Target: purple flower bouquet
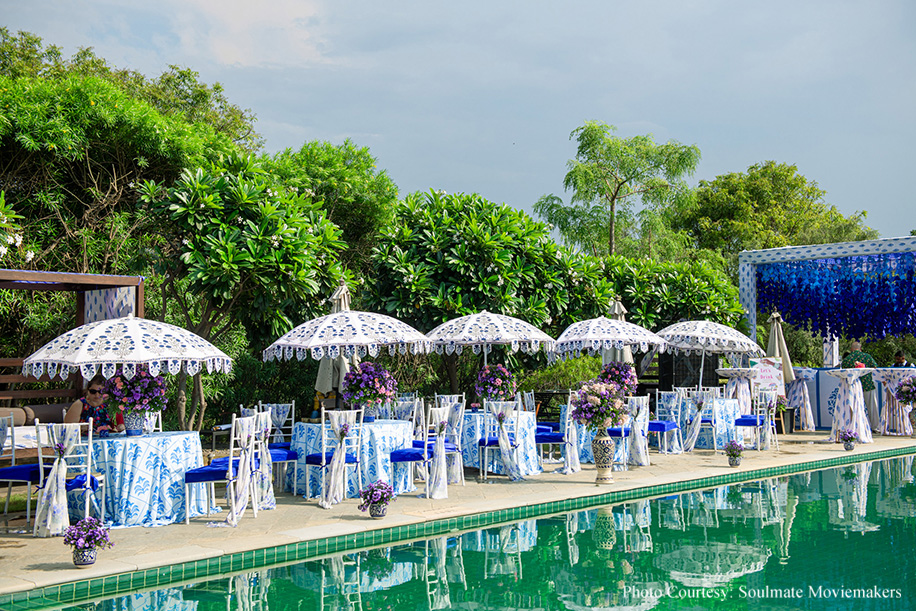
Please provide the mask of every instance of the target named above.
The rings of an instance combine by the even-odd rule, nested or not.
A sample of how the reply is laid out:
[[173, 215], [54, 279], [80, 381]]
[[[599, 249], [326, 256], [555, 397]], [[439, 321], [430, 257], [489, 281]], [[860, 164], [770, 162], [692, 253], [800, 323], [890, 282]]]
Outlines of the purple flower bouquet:
[[622, 362], [609, 362], [602, 370], [596, 378], [599, 382], [611, 383], [615, 384], [619, 387], [621, 396], [627, 396], [632, 395], [636, 392], [638, 381], [634, 368], [630, 363]]
[[109, 536], [109, 529], [105, 528], [100, 521], [96, 518], [89, 516], [80, 521], [76, 524], [68, 527], [64, 532], [64, 544], [69, 545], [75, 550], [91, 550], [109, 548], [113, 545]]
[[381, 480], [376, 480], [358, 492], [362, 502], [357, 508], [361, 511], [366, 511], [370, 505], [379, 505], [386, 506], [397, 497], [391, 485], [386, 482]]
[[110, 399], [119, 411], [154, 412], [163, 410], [167, 405], [165, 380], [163, 376], [152, 376], [145, 366], [137, 367], [135, 375], [130, 379], [125, 378], [120, 367], [115, 375], [106, 384], [106, 391]]
[[895, 397], [899, 403], [906, 404], [912, 404], [916, 403], [916, 377], [910, 377], [901, 381], [895, 393]]
[[623, 395], [619, 386], [612, 382], [601, 382], [597, 380], [593, 380], [582, 385], [571, 405], [571, 416], [575, 421], [584, 425], [590, 429], [597, 430], [607, 426], [614, 426], [622, 424], [628, 412], [623, 400]]
[[385, 402], [395, 400], [397, 396], [397, 382], [387, 370], [374, 363], [366, 361], [361, 363], [349, 371], [345, 377], [341, 389], [341, 396], [352, 406], [360, 405], [373, 406], [382, 406]]
[[513, 375], [507, 368], [500, 364], [486, 365], [480, 370], [475, 387], [475, 391], [480, 400], [501, 401], [510, 401], [515, 398], [516, 390], [516, 381]]

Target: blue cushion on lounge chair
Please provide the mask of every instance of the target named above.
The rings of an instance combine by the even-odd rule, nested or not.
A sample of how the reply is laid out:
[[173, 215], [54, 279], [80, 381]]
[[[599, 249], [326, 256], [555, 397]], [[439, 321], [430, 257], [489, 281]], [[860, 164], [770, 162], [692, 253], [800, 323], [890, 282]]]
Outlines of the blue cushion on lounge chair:
[[[224, 481], [226, 477], [228, 466], [228, 457], [222, 465], [216, 464], [217, 460], [209, 465], [188, 470], [185, 474], [185, 484]], [[238, 459], [236, 459], [233, 466], [233, 475], [237, 475], [237, 467]]]
[[[457, 452], [458, 450], [456, 445], [451, 442], [446, 440], [444, 443], [444, 448], [446, 452]], [[415, 440], [411, 443], [413, 448], [418, 448], [422, 449], [423, 441], [421, 440]], [[435, 445], [435, 440], [429, 440], [427, 445], [432, 449]]]
[[559, 432], [552, 432], [536, 433], [535, 438], [535, 444], [550, 444], [552, 443], [557, 444], [565, 443], [564, 435]]
[[648, 424], [648, 432], [662, 433], [666, 433], [680, 428], [677, 423], [665, 420], [650, 420]]
[[[483, 438], [478, 441], [478, 447], [494, 447], [499, 445], [498, 437], [493, 437]], [[508, 434], [509, 442], [514, 444], [514, 434]]]
[[[0, 468], [0, 481], [11, 481], [37, 483], [40, 481], [40, 465], [35, 462], [30, 464], [23, 464]], [[50, 470], [52, 465], [48, 464], [45, 469], [46, 475]]]
[[[322, 462], [322, 454], [318, 453], [308, 454], [305, 458], [307, 465], [327, 465], [331, 462], [334, 452], [335, 451], [325, 452], [324, 460]], [[347, 453], [345, 457], [345, 463], [352, 464], [356, 464], [357, 462], [355, 455]]]
[[284, 448], [277, 448], [268, 446], [272, 462], [281, 462], [294, 461], [298, 459], [298, 453], [288, 447]]
[[432, 455], [432, 448], [428, 449], [426, 453], [426, 458], [424, 458], [424, 452], [422, 447], [418, 448], [412, 447], [410, 448], [405, 448], [392, 451], [390, 455], [390, 459], [392, 463], [401, 462], [413, 462], [422, 461], [431, 457]]
[[748, 426], [752, 427], [763, 426], [765, 425], [765, 416], [749, 415], [744, 415], [740, 417], [735, 419], [735, 426]]

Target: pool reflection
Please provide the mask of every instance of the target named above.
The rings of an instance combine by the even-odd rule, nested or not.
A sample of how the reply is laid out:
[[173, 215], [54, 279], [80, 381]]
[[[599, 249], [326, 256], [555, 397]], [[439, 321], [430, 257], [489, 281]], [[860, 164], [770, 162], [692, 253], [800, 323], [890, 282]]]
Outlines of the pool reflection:
[[[746, 591], [827, 585], [864, 588], [875, 586], [899, 590], [904, 601], [916, 595], [912, 582], [916, 489], [911, 456], [631, 502], [383, 548], [365, 550], [154, 592], [147, 592], [96, 603], [93, 608], [128, 610], [283, 609], [287, 608], [344, 609], [570, 609], [622, 607], [644, 609], [705, 608], [714, 597], [720, 608], [755, 608], [746, 601]], [[809, 596], [791, 606], [803, 608], [881, 609], [881, 601], [837, 600]]]

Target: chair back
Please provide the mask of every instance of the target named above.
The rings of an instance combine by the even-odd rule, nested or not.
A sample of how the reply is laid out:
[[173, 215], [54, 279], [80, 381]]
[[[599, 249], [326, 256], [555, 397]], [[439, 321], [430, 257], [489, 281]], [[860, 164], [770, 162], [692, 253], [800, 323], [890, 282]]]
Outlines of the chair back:
[[517, 432], [521, 407], [517, 401], [493, 401], [485, 400], [484, 402], [486, 411], [494, 417], [487, 419], [487, 424], [486, 428], [488, 431], [487, 437], [492, 437], [498, 435], [499, 422], [498, 424], [499, 414], [504, 414], [503, 426], [507, 432], [512, 433]]
[[700, 391], [711, 395], [716, 398], [722, 398], [722, 394], [723, 388], [718, 386], [712, 387], [701, 387]]
[[631, 415], [632, 422], [631, 426], [635, 425], [637, 429], [643, 436], [647, 436], [648, 432], [649, 416], [649, 396], [632, 396], [628, 398], [628, 410]]
[[673, 387], [672, 391], [678, 396], [684, 398], [691, 398], [691, 393], [697, 390], [696, 387]]
[[9, 461], [11, 466], [15, 466], [15, 433], [14, 418], [11, 414], [6, 416], [0, 416], [0, 461]]
[[[353, 454], [358, 462], [363, 430], [364, 409], [360, 408], [348, 410], [326, 410], [322, 407], [321, 416], [321, 450], [323, 458], [329, 451], [336, 451], [343, 442], [343, 452]], [[340, 432], [345, 423], [349, 429], [341, 441]]]
[[536, 406], [534, 394], [534, 391], [519, 391], [516, 396], [516, 400], [523, 411], [536, 412]]
[[[41, 475], [46, 475], [45, 466], [49, 461], [52, 468], [57, 463], [58, 457], [64, 472], [64, 478], [70, 482], [67, 486], [83, 489], [84, 517], [88, 517], [90, 509], [90, 493], [98, 484], [98, 480], [94, 478], [93, 461], [93, 419], [89, 418], [87, 423], [77, 423], [61, 424], [51, 423], [42, 425], [38, 419], [35, 420], [36, 436], [38, 444], [38, 456]], [[40, 495], [39, 503], [55, 503], [56, 499]], [[86, 437], [81, 436], [82, 430], [86, 430]], [[39, 525], [36, 521], [36, 532]]]
[[392, 411], [391, 415], [393, 419], [409, 421], [414, 424], [416, 417], [417, 406], [419, 402], [417, 399], [399, 399], [391, 404]]
[[450, 395], [436, 395], [436, 402], [438, 407], [448, 407], [448, 417], [447, 415], [448, 428], [446, 439], [458, 447], [460, 452], [464, 423], [464, 417], [466, 406], [465, 393]]
[[679, 423], [681, 412], [681, 400], [675, 392], [663, 391], [657, 391], [656, 398], [656, 419], [662, 421], [669, 421]]
[[273, 443], [287, 443], [292, 441], [292, 436], [295, 419], [295, 402], [294, 400], [289, 403], [269, 403], [259, 402], [259, 411], [270, 413], [270, 422], [272, 433], [269, 441]]
[[762, 415], [770, 413], [771, 417], [775, 412], [777, 393], [775, 390], [759, 390], [754, 400], [755, 408], [755, 414]]
[[[233, 473], [233, 463], [243, 460], [248, 461], [249, 466], [253, 467], [253, 459], [258, 437], [256, 432], [258, 427], [258, 412], [254, 411], [251, 415], [243, 416], [232, 415], [227, 475], [225, 480], [230, 481], [237, 478]], [[237, 469], [241, 470], [241, 465], [237, 465]]]

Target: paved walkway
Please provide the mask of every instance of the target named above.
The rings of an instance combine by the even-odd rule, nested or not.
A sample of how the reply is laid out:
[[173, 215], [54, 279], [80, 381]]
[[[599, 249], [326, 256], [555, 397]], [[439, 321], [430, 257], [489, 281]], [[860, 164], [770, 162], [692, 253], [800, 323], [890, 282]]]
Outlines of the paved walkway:
[[[350, 499], [327, 511], [318, 508], [316, 502], [283, 494], [278, 495], [277, 509], [260, 513], [255, 520], [248, 511], [237, 528], [208, 528], [206, 518], [193, 519], [190, 525], [178, 524], [157, 528], [130, 528], [111, 531], [115, 547], [100, 552], [98, 561], [93, 567], [78, 569], [73, 567], [69, 548], [59, 538], [41, 539], [0, 529], [0, 595], [61, 583], [219, 556], [226, 554], [369, 530], [560, 500], [598, 495], [608, 492], [697, 479], [743, 471], [849, 456], [839, 444], [824, 443], [826, 432], [780, 436], [780, 451], [747, 451], [739, 469], [728, 468], [726, 456], [706, 450], [680, 455], [649, 454], [653, 465], [616, 473], [613, 486], [596, 487], [594, 465], [584, 465], [580, 473], [568, 476], [546, 472], [523, 482], [511, 483], [498, 476], [485, 485], [468, 478], [467, 486], [449, 486], [449, 499], [433, 501], [417, 498], [416, 494], [401, 496], [389, 508], [388, 518], [373, 521], [357, 510], [358, 500]], [[916, 438], [876, 437], [874, 444], [856, 446], [855, 455], [906, 447], [916, 451]]]

